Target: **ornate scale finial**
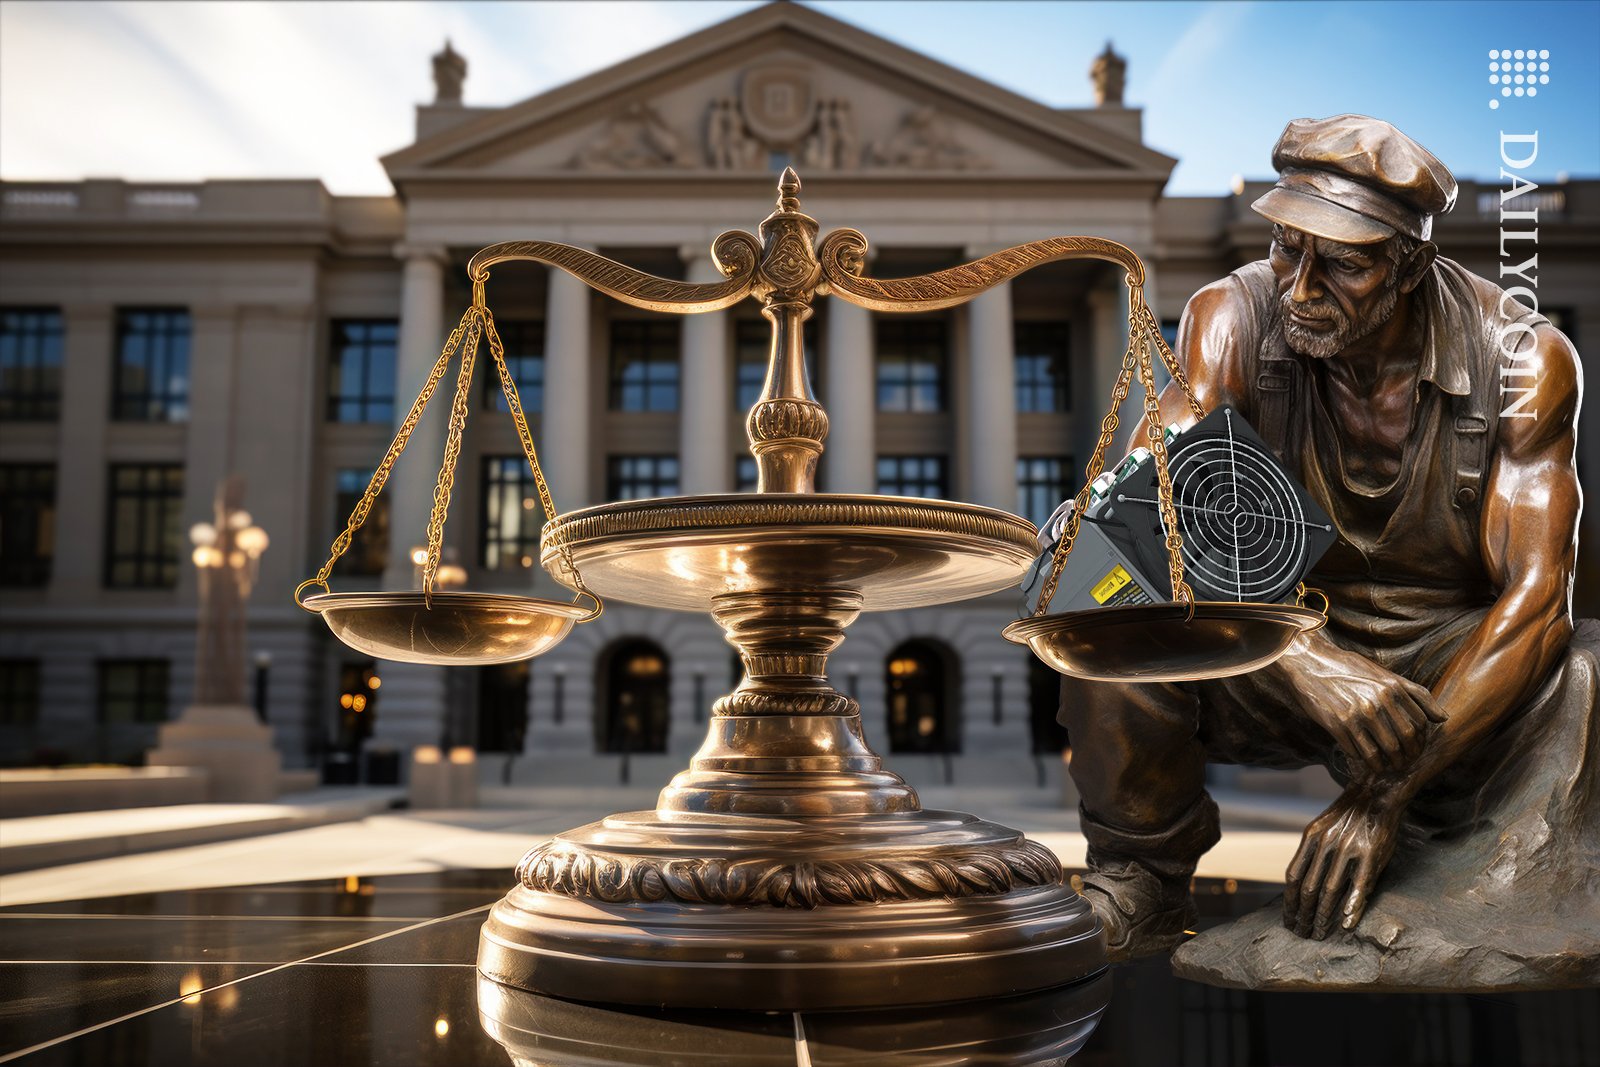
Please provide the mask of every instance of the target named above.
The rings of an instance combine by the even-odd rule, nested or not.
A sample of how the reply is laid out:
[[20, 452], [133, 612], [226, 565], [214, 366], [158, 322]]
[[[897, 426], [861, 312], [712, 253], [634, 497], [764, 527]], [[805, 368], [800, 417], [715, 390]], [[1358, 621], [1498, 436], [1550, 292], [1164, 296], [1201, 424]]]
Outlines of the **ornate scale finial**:
[[800, 210], [800, 179], [792, 167], [786, 167], [779, 179], [777, 207], [760, 225], [762, 251], [755, 291], [763, 302], [763, 315], [775, 325], [767, 375], [761, 397], [749, 412], [746, 425], [752, 453], [758, 464], [758, 492], [814, 493], [815, 473], [828, 429], [827, 415], [812, 393], [803, 347], [803, 324], [812, 314], [811, 304], [823, 276], [815, 245], [819, 224]]
[[792, 166], [786, 166], [779, 180], [779, 196], [777, 204], [777, 208], [780, 213], [799, 213], [798, 193], [802, 186], [799, 176]]

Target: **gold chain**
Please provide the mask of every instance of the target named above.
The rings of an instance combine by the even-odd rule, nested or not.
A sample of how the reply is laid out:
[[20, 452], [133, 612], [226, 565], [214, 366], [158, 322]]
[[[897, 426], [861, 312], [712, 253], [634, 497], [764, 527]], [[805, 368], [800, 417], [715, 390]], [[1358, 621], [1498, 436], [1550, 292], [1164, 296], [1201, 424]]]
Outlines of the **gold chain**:
[[[535, 446], [515, 384], [504, 357], [503, 345], [495, 327], [492, 315], [485, 304], [483, 308], [484, 326], [491, 355], [524, 452], [532, 472], [546, 524], [554, 520], [557, 514], [552, 496], [538, 459]], [[603, 602], [585, 586], [572, 556], [570, 546], [561, 543], [557, 547], [563, 563], [573, 579], [577, 592], [593, 601], [591, 613], [578, 621], [592, 621], [603, 613]]]
[[[486, 338], [524, 452], [531, 469], [547, 525], [557, 515], [550, 489], [543, 473], [517, 389], [504, 356], [504, 348], [485, 300], [485, 277], [473, 278], [473, 302], [445, 343], [441, 353], [342, 532], [334, 539], [329, 557], [314, 577], [300, 584], [294, 592], [295, 602], [305, 608], [301, 595], [311, 586], [330, 592], [328, 581], [332, 570], [370, 514], [373, 505], [458, 350], [462, 355], [451, 412], [442, 464], [436, 480], [427, 532], [427, 551], [423, 575], [424, 602], [429, 608], [442, 552], [444, 529], [471, 399], [471, 382], [480, 339]], [[595, 606], [577, 622], [588, 622], [602, 615], [603, 603], [583, 582], [568, 545], [557, 549], [580, 597], [587, 597]]]
[[1145, 392], [1144, 408], [1147, 438], [1158, 476], [1158, 495], [1161, 518], [1166, 534], [1165, 542], [1169, 557], [1169, 571], [1172, 601], [1187, 605], [1193, 613], [1193, 594], [1184, 577], [1181, 555], [1182, 538], [1177, 521], [1158, 395], [1154, 380], [1153, 363], [1150, 357], [1150, 330], [1141, 331], [1139, 351], [1139, 373]]
[[1144, 305], [1144, 318], [1151, 338], [1154, 342], [1157, 350], [1174, 381], [1178, 384], [1191, 410], [1197, 419], [1203, 419], [1207, 413], [1194, 394], [1181, 367], [1161, 333], [1159, 325], [1148, 305]]
[[1137, 370], [1145, 392], [1144, 414], [1147, 435], [1158, 476], [1160, 511], [1165, 529], [1173, 600], [1193, 608], [1193, 593], [1184, 579], [1181, 555], [1182, 538], [1178, 532], [1164, 438], [1150, 352], [1152, 336], [1163, 354], [1163, 358], [1197, 416], [1205, 415], [1160, 334], [1158, 324], [1144, 302], [1142, 288], [1130, 278], [1128, 325], [1129, 338], [1113, 393], [1110, 410], [1102, 420], [1100, 434], [1085, 473], [1087, 481], [1077, 495], [1052, 559], [1052, 564], [1033, 614], [1039, 617], [1047, 612], [1081, 524], [1081, 518], [1088, 505], [1093, 482], [1103, 471], [1104, 455], [1119, 425], [1119, 412], [1130, 391], [1132, 377]]
[[324, 592], [329, 592], [328, 579], [335, 564], [349, 547], [356, 532], [365, 522], [377, 497], [383, 488], [396, 462], [448, 368], [450, 362], [475, 316], [475, 309], [469, 309], [449, 337], [427, 380], [397, 431], [361, 498], [349, 516], [345, 529], [335, 538], [328, 558], [314, 577], [301, 583], [294, 592], [294, 601], [304, 607], [301, 594], [309, 587], [320, 586]]
[[1103, 470], [1104, 455], [1119, 425], [1119, 410], [1128, 395], [1137, 360], [1136, 342], [1139, 335], [1133, 327], [1134, 321], [1130, 313], [1130, 330], [1129, 341], [1113, 391], [1110, 410], [1102, 419], [1100, 434], [1087, 468], [1085, 484], [1076, 497], [1060, 541], [1055, 551], [1050, 572], [1043, 586], [1034, 615], [1044, 615], [1055, 594], [1060, 577], [1080, 527], [1082, 516], [1088, 505], [1092, 484]]

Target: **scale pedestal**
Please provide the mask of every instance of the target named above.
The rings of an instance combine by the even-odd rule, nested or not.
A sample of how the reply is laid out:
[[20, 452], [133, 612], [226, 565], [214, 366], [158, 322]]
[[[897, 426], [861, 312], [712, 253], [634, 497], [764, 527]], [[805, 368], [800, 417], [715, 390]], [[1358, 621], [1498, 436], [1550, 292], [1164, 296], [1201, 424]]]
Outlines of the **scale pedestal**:
[[546, 529], [542, 562], [561, 578], [568, 557], [599, 597], [711, 612], [741, 654], [747, 677], [714, 705], [705, 741], [689, 767], [664, 788], [656, 810], [616, 815], [536, 846], [518, 866], [518, 886], [493, 909], [482, 933], [478, 969], [497, 982], [577, 999], [690, 1007], [791, 1010], [921, 1004], [1002, 995], [1060, 985], [1094, 974], [1106, 966], [1097, 919], [1067, 884], [1056, 856], [1016, 831], [960, 813], [922, 810], [913, 788], [884, 767], [863, 739], [858, 704], [826, 681], [826, 660], [861, 610], [931, 606], [1013, 587], [1037, 552], [1032, 525], [1002, 512], [952, 502], [818, 494], [744, 494], [625, 502], [563, 515]]

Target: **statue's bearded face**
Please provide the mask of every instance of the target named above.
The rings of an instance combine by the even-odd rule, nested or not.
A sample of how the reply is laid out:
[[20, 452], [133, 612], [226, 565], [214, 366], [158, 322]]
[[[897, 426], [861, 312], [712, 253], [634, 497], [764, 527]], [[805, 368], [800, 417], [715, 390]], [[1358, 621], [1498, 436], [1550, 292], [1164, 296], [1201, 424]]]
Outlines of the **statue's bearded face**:
[[1320, 360], [1336, 355], [1384, 326], [1395, 312], [1400, 294], [1399, 268], [1411, 251], [1399, 246], [1399, 238], [1372, 245], [1352, 245], [1313, 236], [1292, 228], [1276, 225], [1270, 260], [1277, 281], [1285, 338], [1292, 351]]

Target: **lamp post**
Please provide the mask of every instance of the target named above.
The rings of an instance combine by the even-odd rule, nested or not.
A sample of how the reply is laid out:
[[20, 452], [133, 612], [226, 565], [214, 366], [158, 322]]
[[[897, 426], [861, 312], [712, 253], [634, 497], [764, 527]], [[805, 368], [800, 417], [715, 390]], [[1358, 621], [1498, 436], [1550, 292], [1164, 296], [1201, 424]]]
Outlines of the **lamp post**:
[[199, 640], [196, 668], [196, 703], [203, 705], [244, 705], [245, 605], [259, 572], [259, 561], [269, 545], [269, 536], [242, 507], [243, 480], [235, 476], [225, 480], [216, 495], [214, 522], [201, 522], [190, 528], [189, 537], [194, 547], [190, 556], [199, 573], [200, 611]]

